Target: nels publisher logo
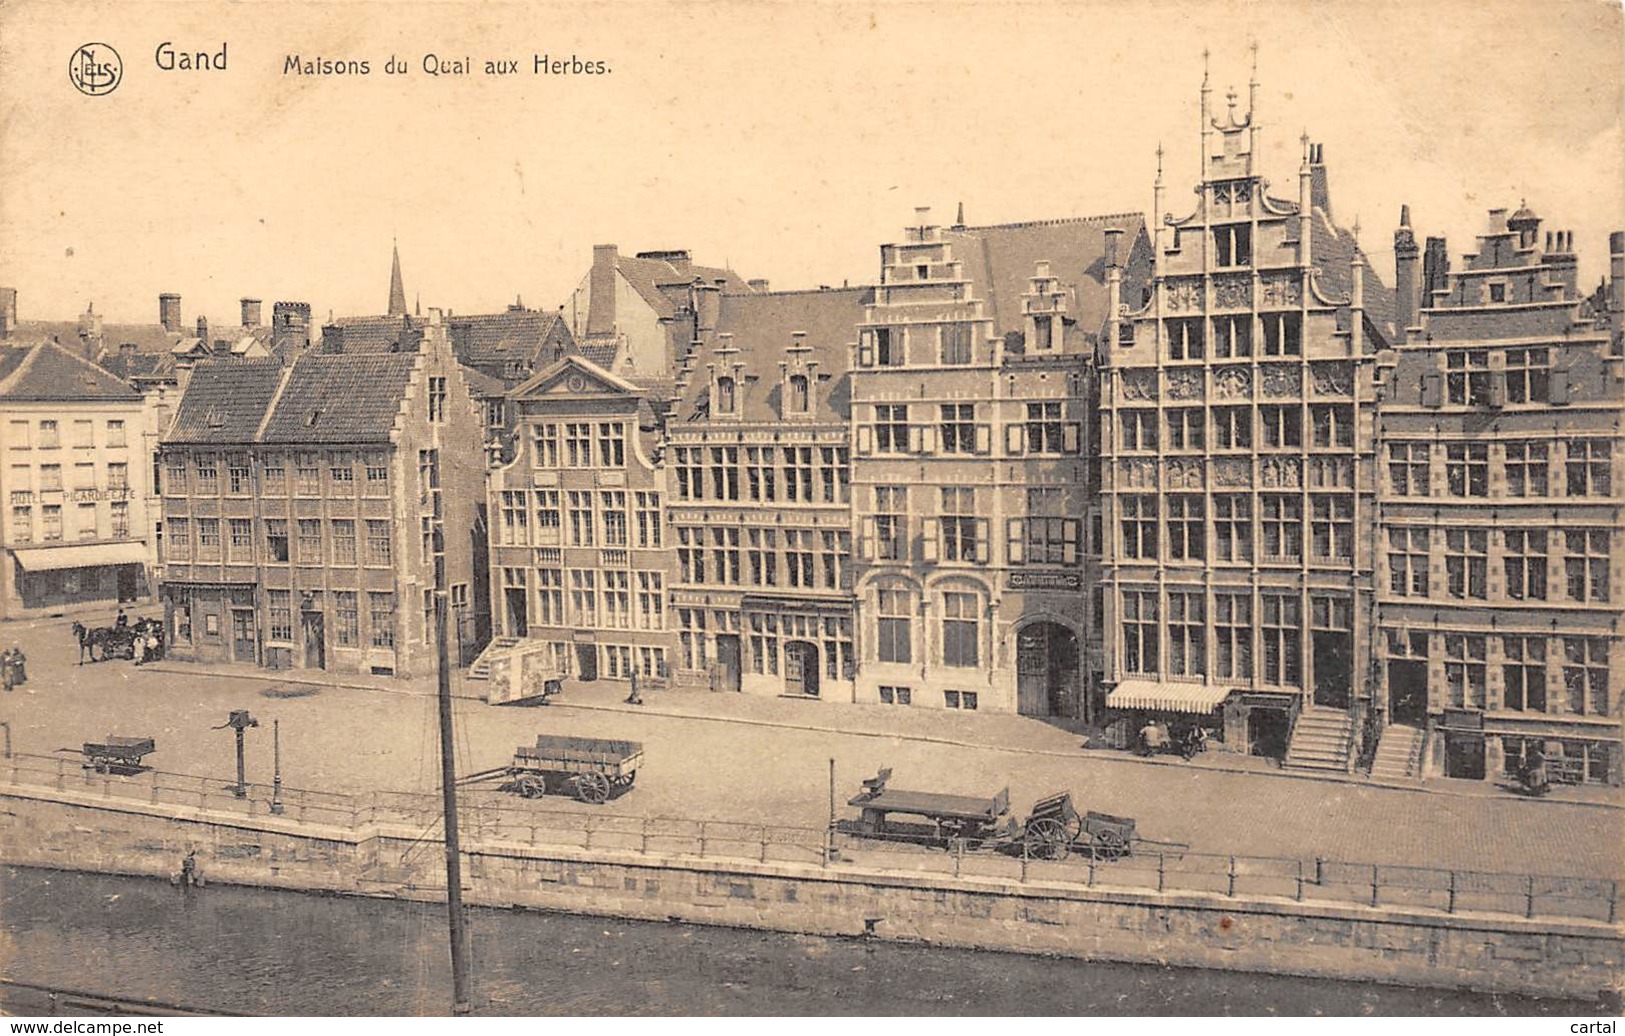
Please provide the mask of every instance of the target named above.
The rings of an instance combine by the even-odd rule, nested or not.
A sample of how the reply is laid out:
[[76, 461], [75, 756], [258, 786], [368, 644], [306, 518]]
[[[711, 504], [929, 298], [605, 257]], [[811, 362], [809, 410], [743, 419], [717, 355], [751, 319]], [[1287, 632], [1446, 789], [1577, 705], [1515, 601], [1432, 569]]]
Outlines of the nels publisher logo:
[[90, 96], [101, 96], [112, 92], [119, 84], [122, 78], [122, 61], [116, 50], [106, 43], [87, 43], [76, 48], [69, 61], [69, 79], [79, 91]]

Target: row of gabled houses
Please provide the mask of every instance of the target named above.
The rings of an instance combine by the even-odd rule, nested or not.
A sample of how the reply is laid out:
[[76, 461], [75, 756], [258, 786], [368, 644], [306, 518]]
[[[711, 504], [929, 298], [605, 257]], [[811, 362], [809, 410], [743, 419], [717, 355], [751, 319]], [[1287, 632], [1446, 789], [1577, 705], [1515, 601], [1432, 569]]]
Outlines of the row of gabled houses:
[[1497, 211], [1456, 270], [1441, 237], [1419, 247], [1406, 210], [1395, 233], [1391, 287], [1335, 217], [1322, 147], [1305, 141], [1295, 192], [1277, 196], [1254, 161], [1258, 131], [1250, 112], [1211, 120], [1204, 83], [1203, 173], [1190, 212], [1168, 211], [1160, 170], [1149, 220], [1141, 212], [985, 226], [934, 222], [924, 209], [881, 254], [874, 284], [778, 292], [675, 251], [626, 255], [604, 245], [565, 307], [476, 317], [407, 313], [396, 260], [388, 314], [328, 323], [319, 342], [282, 355], [273, 332], [265, 356], [190, 357], [184, 393], [162, 432], [151, 521], [163, 531], [158, 586], [178, 657], [414, 675], [430, 671], [432, 591], [448, 592], [471, 676], [509, 652], [535, 653], [577, 680], [621, 680], [892, 707], [1014, 712], [1083, 725], [1119, 743], [1149, 717], [1206, 727], [1222, 749], [1271, 756], [1301, 769], [1498, 779], [1538, 750], [1567, 782], [1621, 781], [1619, 430], [1625, 403], [1625, 235], [1612, 235], [1609, 277], [1593, 292], [1580, 289], [1572, 240], [1527, 209]]

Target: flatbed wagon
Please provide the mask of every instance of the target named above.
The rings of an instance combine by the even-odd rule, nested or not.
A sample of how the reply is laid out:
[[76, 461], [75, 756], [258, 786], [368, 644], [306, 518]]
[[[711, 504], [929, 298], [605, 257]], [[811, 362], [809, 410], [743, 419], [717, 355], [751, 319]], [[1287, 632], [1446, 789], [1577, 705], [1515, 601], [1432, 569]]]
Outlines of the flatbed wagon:
[[148, 737], [127, 737], [109, 734], [104, 742], [86, 742], [82, 744], [83, 767], [104, 774], [132, 775], [150, 769], [142, 763], [145, 756], [155, 751], [155, 739]]
[[539, 798], [549, 794], [569, 794], [586, 803], [601, 804], [631, 788], [643, 759], [643, 746], [637, 742], [559, 735], [539, 734], [534, 746], [524, 745], [518, 747], [510, 764], [464, 777], [457, 783], [465, 784], [492, 779], [504, 780], [500, 788], [528, 798]]
[[1009, 794], [1007, 788], [990, 797], [984, 797], [903, 790], [886, 787], [892, 774], [890, 768], [880, 770], [876, 777], [863, 781], [864, 791], [847, 803], [860, 809], [860, 818], [839, 825], [846, 833], [870, 839], [902, 841], [947, 848], [957, 842], [973, 847], [1007, 840], [1015, 834], [1015, 821], [1009, 814]]

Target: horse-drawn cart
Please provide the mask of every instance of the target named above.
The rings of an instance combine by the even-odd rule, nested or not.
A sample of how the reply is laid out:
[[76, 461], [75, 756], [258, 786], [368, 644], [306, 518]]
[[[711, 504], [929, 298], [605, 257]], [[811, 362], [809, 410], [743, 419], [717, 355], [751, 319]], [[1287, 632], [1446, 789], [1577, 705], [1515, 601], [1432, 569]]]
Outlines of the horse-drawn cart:
[[631, 788], [643, 759], [643, 746], [637, 742], [543, 734], [538, 735], [535, 746], [518, 746], [509, 765], [469, 775], [459, 780], [458, 784], [469, 784], [485, 780], [507, 778], [500, 788], [528, 798], [539, 798], [549, 794], [569, 793], [584, 803], [601, 804]]
[[1059, 860], [1076, 851], [1097, 861], [1115, 861], [1136, 851], [1175, 853], [1186, 851], [1189, 846], [1178, 843], [1150, 841], [1137, 836], [1135, 819], [1093, 811], [1078, 812], [1068, 791], [1038, 800], [1022, 829], [1022, 843], [1028, 856], [1036, 859]]
[[146, 737], [126, 737], [110, 734], [104, 742], [86, 742], [82, 744], [83, 767], [104, 774], [133, 775], [150, 769], [142, 763], [144, 756], [155, 751], [155, 739]]

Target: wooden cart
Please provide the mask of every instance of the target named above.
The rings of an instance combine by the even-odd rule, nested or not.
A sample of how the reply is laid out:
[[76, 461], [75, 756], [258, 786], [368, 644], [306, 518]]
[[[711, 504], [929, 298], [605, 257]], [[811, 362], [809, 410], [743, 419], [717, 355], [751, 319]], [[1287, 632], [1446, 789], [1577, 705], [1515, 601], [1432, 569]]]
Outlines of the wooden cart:
[[891, 789], [886, 786], [892, 774], [889, 768], [880, 770], [877, 776], [863, 782], [864, 791], [850, 800], [849, 804], [862, 810], [859, 819], [845, 821], [839, 826], [844, 832], [858, 837], [909, 842], [946, 848], [960, 841], [969, 849], [1004, 842], [1015, 835], [1015, 821], [1009, 814], [1009, 795], [1007, 787], [992, 797], [982, 797]]
[[459, 780], [460, 785], [492, 778], [508, 778], [501, 788], [528, 798], [538, 798], [550, 794], [571, 794], [584, 803], [601, 804], [631, 788], [643, 759], [643, 746], [637, 742], [543, 734], [538, 735], [535, 746], [518, 746], [510, 765], [470, 775]]
[[147, 737], [126, 737], [110, 734], [103, 743], [87, 742], [82, 744], [83, 767], [99, 773], [109, 774], [132, 775], [150, 769], [142, 763], [144, 756], [155, 751], [155, 740]]
[[1085, 854], [1094, 860], [1117, 860], [1137, 850], [1170, 853], [1182, 852], [1190, 848], [1182, 843], [1152, 842], [1138, 837], [1135, 819], [1093, 811], [1078, 813], [1068, 791], [1038, 800], [1022, 828], [1021, 840], [1027, 854], [1034, 859], [1061, 860], [1073, 852]]

